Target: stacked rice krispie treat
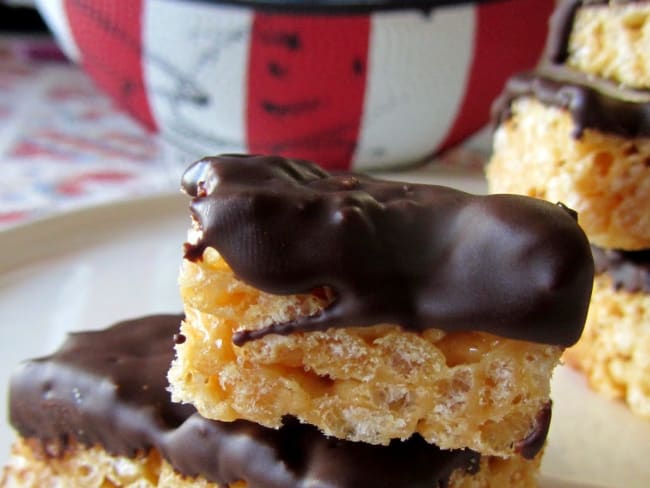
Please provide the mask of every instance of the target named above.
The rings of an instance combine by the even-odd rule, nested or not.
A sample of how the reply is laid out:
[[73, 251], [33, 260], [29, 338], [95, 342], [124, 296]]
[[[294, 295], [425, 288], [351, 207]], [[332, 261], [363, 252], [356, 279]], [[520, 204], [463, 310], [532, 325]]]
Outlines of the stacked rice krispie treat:
[[476, 465], [463, 465], [440, 484], [452, 486], [532, 486], [550, 420], [549, 378], [563, 351], [580, 337], [591, 287], [592, 265], [588, 244], [568, 208], [517, 196], [480, 197], [441, 187], [386, 182], [354, 174], [330, 175], [308, 162], [267, 157], [220, 156], [199, 161], [185, 173], [183, 187], [192, 198], [193, 223], [179, 280], [186, 313], [169, 378], [174, 401], [191, 402], [203, 416], [227, 422], [242, 418], [270, 428], [281, 428], [288, 417], [314, 426], [326, 437], [382, 449], [414, 438], [447, 452], [474, 452]]
[[144, 317], [117, 324], [103, 331], [72, 334], [56, 354], [27, 362], [12, 380], [10, 405], [11, 422], [20, 434], [0, 481], [2, 487], [41, 488], [45, 487], [218, 488], [374, 487], [437, 487], [453, 476], [452, 486], [509, 486], [512, 477], [527, 482], [533, 462], [522, 459], [520, 465], [494, 458], [488, 465], [471, 450], [443, 451], [417, 437], [383, 447], [326, 438], [313, 427], [288, 418], [279, 429], [268, 428], [244, 420], [221, 422], [205, 419], [190, 406], [170, 402], [166, 374], [173, 357], [172, 337], [179, 329], [180, 316], [166, 315]]
[[3, 476], [2, 487], [87, 486], [246, 488], [345, 488], [534, 487], [551, 417], [549, 378], [565, 348], [574, 344], [582, 332], [593, 283], [593, 263], [588, 242], [572, 211], [564, 206], [515, 195], [475, 196], [445, 187], [388, 182], [351, 174], [330, 175], [309, 162], [270, 157], [233, 155], [202, 159], [187, 170], [182, 183], [191, 200], [192, 222], [180, 277], [185, 316], [146, 317], [118, 324], [104, 331], [73, 334], [56, 354], [27, 362], [13, 378], [10, 398], [11, 421], [20, 435]]
[[625, 401], [636, 414], [650, 418], [650, 1], [584, 1], [568, 0], [560, 3], [553, 17], [547, 49], [543, 61], [535, 71], [516, 75], [508, 83], [494, 110], [497, 126], [492, 157], [487, 169], [490, 191], [517, 193], [565, 203], [578, 212], [579, 222], [590, 239], [596, 264], [596, 275], [591, 306], [583, 339], [565, 354], [568, 362], [585, 373], [595, 390]]

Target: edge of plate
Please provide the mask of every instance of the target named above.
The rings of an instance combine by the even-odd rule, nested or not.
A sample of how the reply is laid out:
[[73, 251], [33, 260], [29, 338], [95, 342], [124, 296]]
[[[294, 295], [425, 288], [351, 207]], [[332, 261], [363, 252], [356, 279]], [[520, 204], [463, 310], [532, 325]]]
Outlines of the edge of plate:
[[[176, 194], [167, 193], [146, 196], [100, 204], [51, 215], [11, 227], [0, 232], [0, 247], [3, 251], [0, 255], [0, 273], [5, 273], [16, 269], [27, 263], [80, 248], [104, 239], [117, 228], [147, 219], [154, 219], [169, 214], [178, 215], [187, 209], [187, 197], [180, 193]], [[94, 233], [79, 232], [79, 230], [93, 227]]]

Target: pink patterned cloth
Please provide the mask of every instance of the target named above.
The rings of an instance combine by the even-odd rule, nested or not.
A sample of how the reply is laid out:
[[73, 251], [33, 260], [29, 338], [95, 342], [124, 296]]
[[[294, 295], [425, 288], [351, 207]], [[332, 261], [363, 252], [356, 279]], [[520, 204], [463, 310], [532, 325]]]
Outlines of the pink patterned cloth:
[[178, 191], [180, 171], [187, 163], [156, 138], [116, 108], [107, 97], [101, 94], [78, 67], [67, 63], [28, 59], [18, 55], [29, 41], [0, 40], [0, 193], [0, 229], [57, 212], [122, 199], [156, 193]]

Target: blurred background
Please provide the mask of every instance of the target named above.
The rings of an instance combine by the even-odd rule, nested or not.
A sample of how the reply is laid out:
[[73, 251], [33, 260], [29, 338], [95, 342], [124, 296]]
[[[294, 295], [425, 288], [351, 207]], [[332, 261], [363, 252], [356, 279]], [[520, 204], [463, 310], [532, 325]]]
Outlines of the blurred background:
[[174, 159], [177, 155], [166, 153], [157, 138], [134, 121], [97, 88], [80, 67], [68, 61], [55, 42], [40, 14], [27, 2], [0, 2], [0, 166], [3, 176], [0, 180], [0, 229], [22, 224], [51, 214], [122, 199], [174, 191], [178, 189], [178, 173], [183, 162]]
[[[490, 142], [489, 107], [510, 73], [533, 66], [541, 53], [554, 0], [509, 0], [441, 2], [437, 0], [375, 0], [388, 8], [374, 9], [372, 0], [360, 6], [351, 0], [281, 2], [277, 0], [233, 1], [143, 0], [116, 2], [109, 0], [0, 0], [0, 209], [0, 229], [72, 209], [119, 200], [178, 191], [180, 173], [192, 161], [205, 155], [226, 152], [273, 153], [312, 160], [330, 169], [351, 169], [364, 172], [427, 171], [432, 167], [476, 176], [481, 173]], [[332, 2], [345, 7], [331, 16]], [[295, 5], [312, 5], [295, 12]]]

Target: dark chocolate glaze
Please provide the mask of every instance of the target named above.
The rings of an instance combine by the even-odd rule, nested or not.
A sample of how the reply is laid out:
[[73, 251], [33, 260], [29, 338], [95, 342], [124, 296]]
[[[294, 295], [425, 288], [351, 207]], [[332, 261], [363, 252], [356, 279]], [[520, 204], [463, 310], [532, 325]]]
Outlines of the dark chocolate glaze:
[[537, 413], [535, 427], [528, 436], [517, 444], [516, 451], [526, 459], [533, 459], [540, 451], [544, 445], [549, 431], [552, 413], [552, 402], [549, 402]]
[[565, 62], [568, 56], [568, 50], [570, 38], [572, 32], [575, 16], [580, 7], [600, 5], [634, 3], [641, 0], [560, 0], [557, 5], [549, 21], [549, 32], [543, 58], [544, 62], [556, 64], [561, 64]]
[[605, 249], [592, 245], [592, 249], [595, 265], [596, 274], [606, 273], [611, 276], [615, 290], [622, 290], [634, 293], [637, 292], [650, 293], [650, 250], [632, 251]]
[[321, 313], [254, 331], [239, 331], [233, 339], [237, 345], [267, 334], [392, 323], [417, 332], [432, 327], [453, 331], [480, 330], [509, 338], [567, 346], [576, 342], [582, 331], [592, 286], [593, 264], [588, 242], [571, 214], [562, 207], [539, 200], [515, 195], [476, 196], [446, 187], [388, 182], [353, 174], [330, 175], [311, 163], [277, 157], [223, 155], [195, 162], [183, 176], [183, 189], [192, 197], [191, 212], [201, 234], [199, 241], [186, 245], [186, 259], [197, 260], [208, 245], [217, 249], [240, 279], [271, 294], [304, 293], [326, 285], [333, 289], [336, 297]]
[[314, 428], [288, 418], [279, 430], [270, 429], [245, 421], [225, 423], [203, 419], [189, 405], [171, 404], [167, 390], [166, 373], [173, 356], [172, 337], [179, 327], [180, 315], [164, 315], [147, 317], [121, 323], [103, 331], [72, 334], [60, 350], [51, 356], [27, 362], [12, 379], [10, 395], [10, 421], [24, 438], [36, 438], [64, 449], [69, 439], [74, 438], [86, 445], [100, 445], [111, 454], [129, 456], [155, 448], [181, 474], [192, 477], [200, 475], [212, 482], [224, 484], [243, 479], [249, 488], [433, 488], [447, 486], [451, 472], [459, 468], [473, 474], [479, 469], [480, 455], [470, 450], [443, 451], [416, 436], [404, 442], [395, 441], [386, 447], [338, 440], [324, 436]]
[[565, 62], [568, 55], [568, 47], [576, 13], [583, 4], [583, 0], [560, 0], [555, 9], [549, 21], [549, 32], [543, 58], [544, 62], [549, 62], [555, 64], [561, 64]]
[[[650, 137], [650, 91], [626, 87], [602, 78], [587, 75], [569, 67], [564, 64], [568, 56], [568, 47], [576, 12], [584, 5], [607, 5], [609, 0], [564, 0], [558, 4], [550, 20], [549, 34], [542, 61], [535, 71], [517, 74], [509, 79], [502, 93], [493, 104], [492, 113], [495, 128], [512, 116], [511, 107], [514, 100], [523, 97], [532, 97], [544, 104], [567, 110], [571, 115], [575, 125], [572, 136], [579, 139], [586, 128], [630, 138]], [[613, 3], [633, 3], [639, 0], [618, 0]]]
[[629, 138], [650, 137], [650, 92], [623, 88], [605, 80], [592, 78], [568, 68], [545, 66], [534, 72], [527, 72], [516, 75], [509, 79], [502, 93], [493, 106], [493, 118], [497, 126], [512, 116], [511, 107], [514, 100], [523, 97], [532, 97], [544, 104], [566, 110], [571, 114], [575, 125], [572, 136], [580, 139], [585, 129], [593, 129]]

